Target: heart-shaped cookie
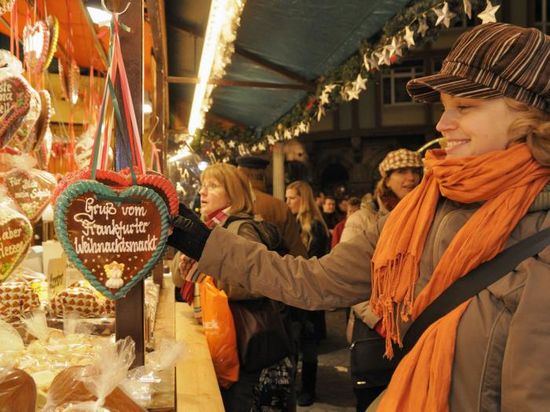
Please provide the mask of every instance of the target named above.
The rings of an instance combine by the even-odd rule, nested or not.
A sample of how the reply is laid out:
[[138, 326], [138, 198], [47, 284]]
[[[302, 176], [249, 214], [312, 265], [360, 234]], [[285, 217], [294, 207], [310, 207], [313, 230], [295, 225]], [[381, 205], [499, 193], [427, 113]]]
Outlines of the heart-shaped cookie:
[[109, 299], [118, 299], [124, 297], [135, 284], [148, 275], [164, 251], [168, 234], [169, 222], [168, 211], [163, 199], [152, 190], [138, 185], [119, 190], [115, 190], [97, 181], [85, 180], [71, 184], [59, 196], [56, 203], [54, 223], [57, 235], [68, 257], [96, 289]]
[[37, 122], [41, 116], [42, 106], [40, 93], [31, 88], [29, 89], [31, 96], [29, 110], [23, 119], [20, 126], [12, 137], [9, 143], [9, 146], [19, 149], [24, 153], [28, 153], [36, 146], [37, 138]]
[[57, 17], [50, 15], [46, 18], [46, 23], [49, 29], [50, 37], [50, 41], [48, 53], [46, 59], [44, 66], [44, 70], [48, 69], [48, 68], [52, 61], [55, 53], [57, 49], [58, 40], [59, 36], [59, 23]]
[[50, 93], [46, 90], [41, 90], [37, 93], [39, 93], [41, 104], [41, 108], [40, 115], [36, 123], [36, 141], [32, 149], [33, 150], [37, 150], [40, 146], [44, 138], [49, 127], [50, 122], [51, 118], [51, 100]]
[[0, 79], [0, 149], [8, 145], [14, 133], [19, 127], [30, 108], [31, 94], [31, 88], [27, 81], [22, 76], [8, 76]]
[[43, 21], [38, 21], [33, 25], [25, 25], [23, 32], [24, 58], [26, 67], [33, 73], [39, 73], [44, 70], [49, 51], [50, 37], [50, 31], [48, 25]]
[[43, 211], [49, 203], [52, 193], [55, 188], [57, 183], [55, 177], [47, 172], [36, 169], [24, 170], [25, 169], [14, 168], [4, 176], [4, 183], [8, 195], [14, 202], [22, 213], [29, 218], [30, 221], [34, 223], [38, 221]]
[[2, 282], [16, 269], [18, 265], [24, 258], [32, 240], [33, 232], [32, 226], [29, 220], [23, 215], [17, 211], [3, 204], [0, 207], [0, 282]]

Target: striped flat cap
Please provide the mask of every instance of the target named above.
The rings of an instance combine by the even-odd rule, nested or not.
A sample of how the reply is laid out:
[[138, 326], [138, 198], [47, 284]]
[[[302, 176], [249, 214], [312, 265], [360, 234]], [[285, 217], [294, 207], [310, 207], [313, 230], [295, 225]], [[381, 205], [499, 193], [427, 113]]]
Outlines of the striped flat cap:
[[550, 108], [550, 37], [543, 34], [540, 30], [533, 28], [525, 28], [503, 23], [487, 23], [473, 28], [460, 36], [445, 59], [438, 74], [414, 79], [408, 82], [407, 91], [414, 100], [425, 102], [438, 101], [440, 92], [455, 96], [469, 98], [492, 98], [506, 96], [548, 112]]
[[400, 149], [389, 152], [379, 165], [379, 171], [382, 177], [386, 177], [387, 173], [390, 171], [402, 168], [422, 168], [423, 164], [419, 154], [413, 151], [406, 149]]

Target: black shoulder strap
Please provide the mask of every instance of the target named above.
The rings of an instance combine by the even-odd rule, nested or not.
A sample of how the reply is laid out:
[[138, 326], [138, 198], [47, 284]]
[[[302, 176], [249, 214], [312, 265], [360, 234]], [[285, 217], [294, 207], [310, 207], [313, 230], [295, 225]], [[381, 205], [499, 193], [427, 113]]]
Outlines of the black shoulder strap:
[[411, 349], [422, 334], [431, 324], [448, 313], [462, 303], [513, 270], [524, 260], [537, 254], [550, 244], [550, 227], [531, 236], [504, 250], [489, 261], [485, 262], [456, 281], [428, 306], [411, 325], [403, 340], [403, 356]]

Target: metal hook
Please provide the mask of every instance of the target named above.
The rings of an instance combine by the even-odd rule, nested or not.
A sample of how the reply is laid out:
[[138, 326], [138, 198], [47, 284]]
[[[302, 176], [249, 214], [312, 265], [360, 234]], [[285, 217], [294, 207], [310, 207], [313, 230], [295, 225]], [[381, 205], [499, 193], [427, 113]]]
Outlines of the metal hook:
[[151, 145], [156, 145], [157, 142], [152, 140], [151, 138], [155, 130], [159, 123], [159, 119], [158, 115], [155, 115], [155, 122], [150, 131], [148, 135], [147, 139]]
[[130, 0], [128, 3], [127, 3], [125, 8], [120, 12], [115, 12], [109, 9], [105, 4], [105, 0], [101, 0], [101, 3], [104, 9], [111, 14], [119, 16], [123, 14], [127, 11], [131, 4]]

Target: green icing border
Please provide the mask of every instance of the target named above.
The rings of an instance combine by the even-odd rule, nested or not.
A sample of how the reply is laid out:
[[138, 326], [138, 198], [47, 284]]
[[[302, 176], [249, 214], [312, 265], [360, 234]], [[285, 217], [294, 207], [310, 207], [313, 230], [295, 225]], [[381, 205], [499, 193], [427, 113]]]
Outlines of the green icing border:
[[[141, 186], [131, 186], [121, 192], [117, 192], [100, 182], [93, 180], [83, 180], [70, 184], [58, 197], [55, 207], [54, 224], [57, 236], [69, 258], [83, 274], [86, 279], [100, 292], [109, 299], [116, 300], [124, 297], [135, 284], [148, 276], [160, 257], [163, 255], [168, 237], [169, 225], [169, 216], [168, 209], [165, 202], [154, 190]], [[122, 199], [135, 195], [143, 196], [154, 202], [158, 208], [161, 220], [161, 229], [159, 245], [148, 262], [144, 266], [134, 277], [114, 294], [96, 278], [81, 261], [73, 247], [68, 237], [66, 218], [66, 212], [69, 206], [75, 198], [87, 192], [92, 192], [96, 194], [118, 197]]]

